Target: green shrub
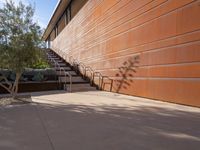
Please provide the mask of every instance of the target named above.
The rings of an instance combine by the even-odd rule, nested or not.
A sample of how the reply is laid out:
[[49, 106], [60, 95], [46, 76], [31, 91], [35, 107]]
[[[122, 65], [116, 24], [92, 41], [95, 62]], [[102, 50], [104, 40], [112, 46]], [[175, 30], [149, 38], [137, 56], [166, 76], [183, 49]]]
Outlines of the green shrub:
[[11, 71], [7, 69], [0, 69], [0, 75], [2, 75], [7, 78], [9, 78], [9, 77], [12, 72], [13, 71]]
[[[43, 81], [48, 79], [47, 76], [56, 76], [56, 71], [54, 69], [50, 68], [42, 69], [38, 69], [26, 68], [23, 73], [20, 79], [20, 81], [25, 81], [29, 80], [38, 81]], [[5, 76], [8, 80], [13, 81], [14, 81], [16, 77], [15, 73], [7, 69], [0, 69], [0, 75], [1, 75]], [[29, 76], [28, 78], [26, 77]]]
[[32, 68], [37, 69], [42, 69], [49, 68], [51, 66], [45, 61], [38, 61], [37, 63], [32, 66]]
[[17, 75], [13, 72], [12, 71], [9, 77], [9, 78], [11, 81], [15, 81], [16, 76]]
[[44, 71], [44, 75], [56, 75], [56, 73], [55, 69], [50, 68], [46, 68]]
[[37, 72], [39, 73], [36, 73], [32, 79], [34, 81], [43, 81], [44, 80], [44, 76], [41, 72]]

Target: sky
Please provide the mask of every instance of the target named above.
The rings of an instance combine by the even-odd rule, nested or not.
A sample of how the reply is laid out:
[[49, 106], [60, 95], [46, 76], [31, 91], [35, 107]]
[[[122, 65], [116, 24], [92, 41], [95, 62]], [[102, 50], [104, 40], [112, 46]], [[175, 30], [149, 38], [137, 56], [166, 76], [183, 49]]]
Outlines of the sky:
[[[36, 20], [42, 28], [46, 28], [46, 27], [55, 8], [57, 3], [60, 0], [13, 0], [16, 4], [20, 1], [21, 1], [25, 4], [29, 4], [30, 3], [35, 6], [35, 13], [34, 20]], [[2, 7], [6, 0], [0, 0], [0, 7]]]

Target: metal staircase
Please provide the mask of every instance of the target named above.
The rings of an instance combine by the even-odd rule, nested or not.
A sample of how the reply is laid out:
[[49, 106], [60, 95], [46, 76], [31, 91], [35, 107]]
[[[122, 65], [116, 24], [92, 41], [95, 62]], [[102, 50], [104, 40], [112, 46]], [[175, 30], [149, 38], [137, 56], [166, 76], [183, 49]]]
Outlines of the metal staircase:
[[58, 81], [60, 85], [60, 88], [65, 90], [69, 92], [74, 92], [89, 91], [93, 91], [97, 90], [96, 87], [91, 86], [89, 81], [85, 79], [75, 71], [72, 66], [59, 56], [53, 51], [50, 49], [45, 49], [46, 54], [49, 62], [55, 69], [58, 77]]

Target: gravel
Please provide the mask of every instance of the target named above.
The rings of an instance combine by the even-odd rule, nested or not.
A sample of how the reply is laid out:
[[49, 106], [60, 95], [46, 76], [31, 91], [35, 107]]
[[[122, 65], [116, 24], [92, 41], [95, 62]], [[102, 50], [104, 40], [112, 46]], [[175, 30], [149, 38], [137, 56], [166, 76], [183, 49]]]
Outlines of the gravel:
[[27, 96], [19, 97], [16, 99], [11, 98], [13, 97], [4, 97], [0, 98], [0, 106], [14, 105], [17, 104], [26, 104], [31, 102], [32, 100], [31, 101], [31, 96], [29, 95], [25, 95]]

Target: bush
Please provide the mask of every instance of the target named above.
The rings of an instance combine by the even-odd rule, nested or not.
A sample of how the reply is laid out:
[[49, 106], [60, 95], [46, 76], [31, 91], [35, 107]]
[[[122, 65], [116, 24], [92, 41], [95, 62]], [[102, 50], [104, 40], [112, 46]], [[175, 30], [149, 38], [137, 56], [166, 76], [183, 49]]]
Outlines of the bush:
[[13, 71], [11, 71], [7, 69], [0, 69], [0, 77], [1, 75], [7, 78], [8, 79], [12, 72]]
[[28, 68], [24, 71], [23, 75], [34, 75], [38, 73], [40, 73], [44, 75], [56, 75], [56, 71], [55, 70], [51, 68], [41, 69], [36, 69]]
[[32, 66], [32, 68], [37, 69], [42, 69], [49, 68], [50, 67], [48, 63], [45, 61], [38, 61], [37, 63]]
[[43, 81], [44, 80], [44, 76], [41, 72], [37, 72], [39, 73], [36, 73], [32, 79], [34, 81]]
[[[55, 80], [56, 75], [56, 71], [55, 70], [51, 68], [41, 69], [37, 69], [27, 68], [23, 73], [20, 79], [20, 81], [38, 81], [53, 80], [51, 79]], [[15, 73], [7, 69], [0, 69], [0, 75], [1, 75], [5, 76], [8, 80], [13, 81], [14, 81], [16, 77]]]

